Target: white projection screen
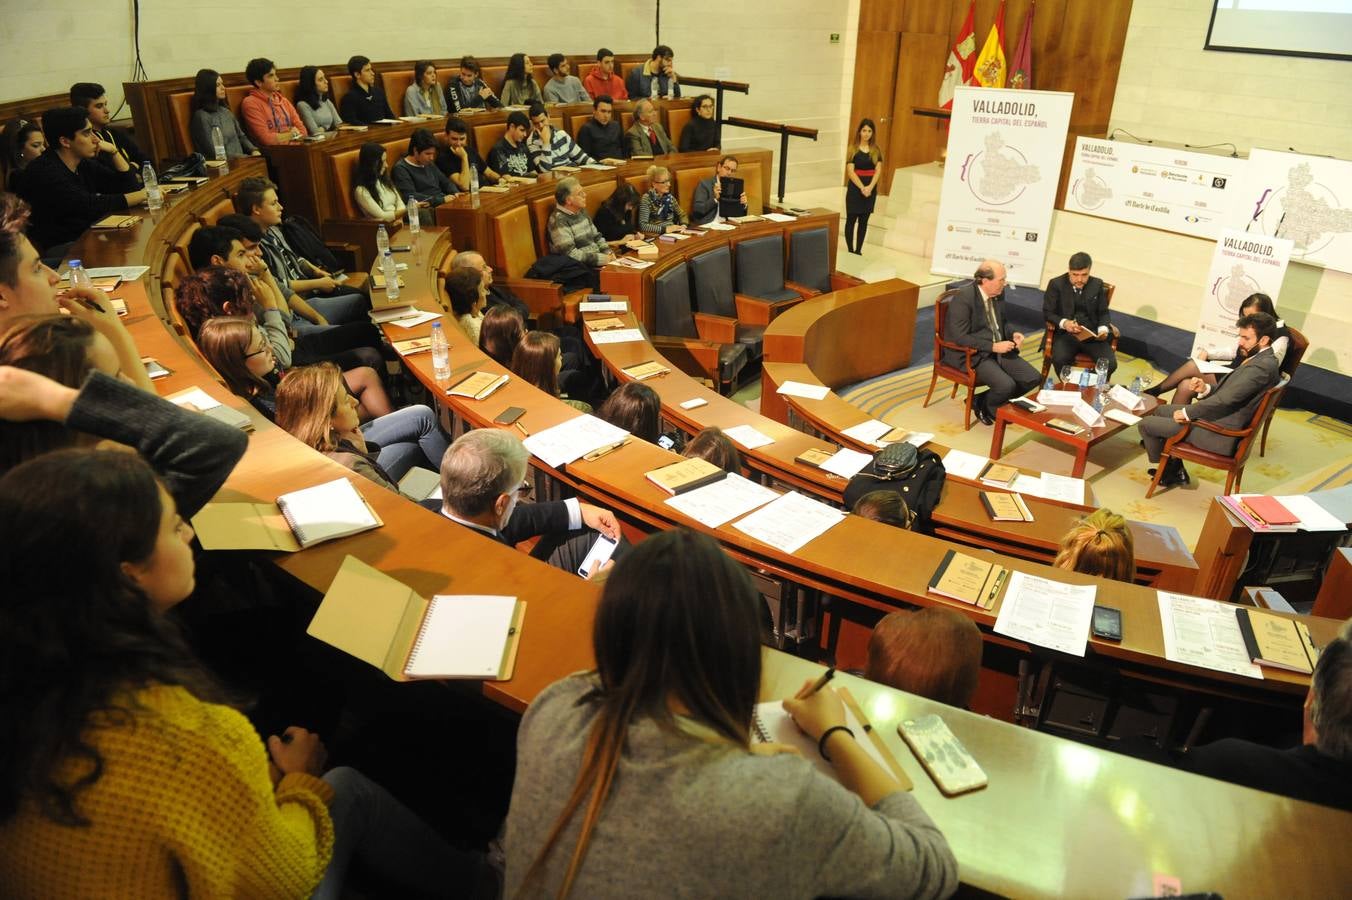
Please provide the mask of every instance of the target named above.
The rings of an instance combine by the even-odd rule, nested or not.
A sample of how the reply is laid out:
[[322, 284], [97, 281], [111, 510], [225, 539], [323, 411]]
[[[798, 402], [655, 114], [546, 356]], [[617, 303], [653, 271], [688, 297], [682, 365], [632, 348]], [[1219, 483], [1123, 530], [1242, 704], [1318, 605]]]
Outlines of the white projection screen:
[[1204, 49], [1213, 50], [1352, 60], [1352, 0], [1216, 0]]

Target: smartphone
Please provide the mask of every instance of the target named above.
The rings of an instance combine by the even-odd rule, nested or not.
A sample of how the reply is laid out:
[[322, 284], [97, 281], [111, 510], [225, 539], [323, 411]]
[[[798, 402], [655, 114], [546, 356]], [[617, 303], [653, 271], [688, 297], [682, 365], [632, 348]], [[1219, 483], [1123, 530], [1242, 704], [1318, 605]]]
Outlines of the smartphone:
[[611, 539], [603, 534], [598, 534], [597, 538], [579, 567], [578, 574], [586, 578], [594, 565], [598, 567], [603, 566], [611, 557], [617, 546], [617, 541]]
[[494, 424], [503, 425], [511, 425], [524, 415], [526, 409], [512, 406], [507, 408], [493, 420]]
[[407, 245], [396, 246], [392, 245], [390, 249], [392, 253], [398, 253], [411, 252], [413, 246]]
[[1098, 605], [1094, 605], [1091, 624], [1091, 631], [1094, 636], [1105, 640], [1122, 641], [1121, 613], [1119, 609]]

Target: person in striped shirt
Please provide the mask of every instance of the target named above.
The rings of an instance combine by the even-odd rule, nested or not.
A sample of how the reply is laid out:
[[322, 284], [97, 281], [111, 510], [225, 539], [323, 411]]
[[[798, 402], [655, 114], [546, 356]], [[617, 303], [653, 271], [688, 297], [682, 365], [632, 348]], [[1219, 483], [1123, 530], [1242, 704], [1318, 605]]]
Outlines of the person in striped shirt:
[[542, 172], [561, 166], [579, 166], [592, 164], [596, 161], [584, 151], [563, 128], [553, 128], [545, 107], [542, 102], [533, 102], [528, 109], [531, 127], [528, 143], [532, 158], [536, 159]]

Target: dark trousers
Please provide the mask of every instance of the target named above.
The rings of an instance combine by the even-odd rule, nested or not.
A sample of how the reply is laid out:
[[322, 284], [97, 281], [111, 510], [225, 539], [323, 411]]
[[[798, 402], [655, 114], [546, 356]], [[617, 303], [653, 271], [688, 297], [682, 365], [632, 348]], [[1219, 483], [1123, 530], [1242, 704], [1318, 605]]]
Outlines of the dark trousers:
[[362, 366], [370, 366], [383, 376], [384, 370], [381, 335], [373, 324], [359, 322], [332, 326], [305, 332], [297, 336], [293, 358], [293, 365], [307, 365], [323, 361], [332, 361], [344, 370]]
[[1053, 367], [1058, 374], [1063, 367], [1073, 365], [1077, 354], [1084, 353], [1096, 361], [1101, 358], [1108, 360], [1108, 373], [1110, 377], [1117, 367], [1117, 360], [1109, 340], [1097, 340], [1082, 342], [1065, 330], [1059, 329], [1053, 334], [1052, 355]]
[[1014, 352], [1006, 355], [988, 356], [976, 365], [977, 383], [987, 385], [988, 389], [984, 396], [987, 409], [992, 412], [1013, 397], [1024, 395], [1041, 384], [1040, 373]]
[[864, 242], [869, 220], [869, 214], [846, 214], [845, 237], [847, 248], [852, 252], [860, 251]]

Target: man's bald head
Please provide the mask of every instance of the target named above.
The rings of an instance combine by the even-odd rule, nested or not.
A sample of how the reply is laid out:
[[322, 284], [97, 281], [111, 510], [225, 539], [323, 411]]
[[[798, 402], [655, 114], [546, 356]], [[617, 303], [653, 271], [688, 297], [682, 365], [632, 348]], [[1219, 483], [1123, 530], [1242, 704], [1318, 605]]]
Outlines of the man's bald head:
[[1004, 291], [1006, 280], [1006, 267], [998, 261], [992, 259], [982, 260], [974, 275], [974, 280], [987, 296], [996, 296]]

